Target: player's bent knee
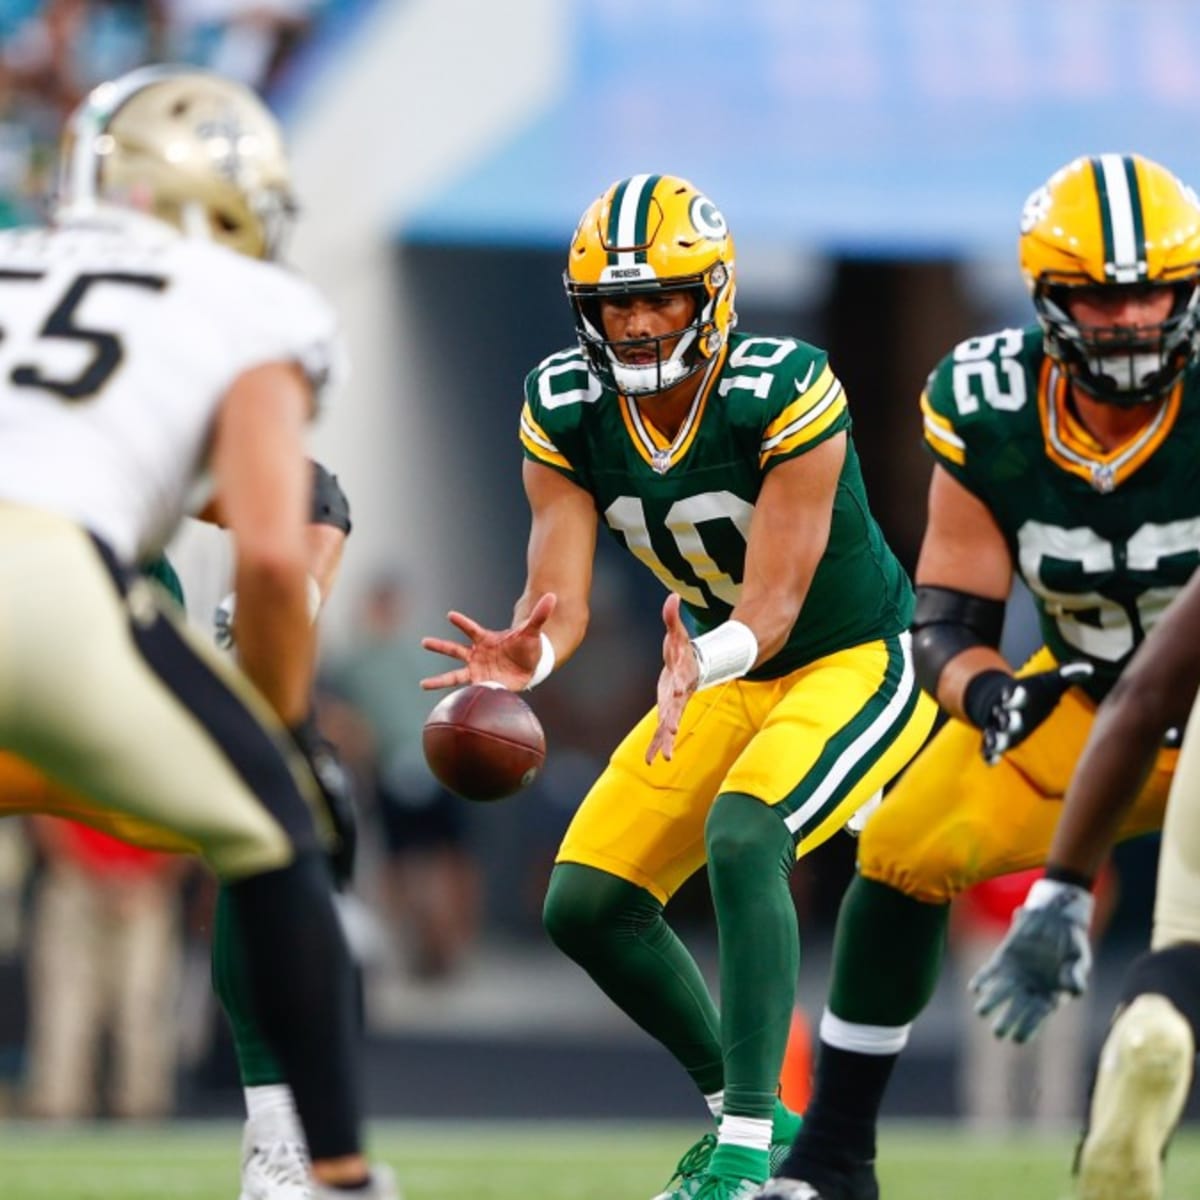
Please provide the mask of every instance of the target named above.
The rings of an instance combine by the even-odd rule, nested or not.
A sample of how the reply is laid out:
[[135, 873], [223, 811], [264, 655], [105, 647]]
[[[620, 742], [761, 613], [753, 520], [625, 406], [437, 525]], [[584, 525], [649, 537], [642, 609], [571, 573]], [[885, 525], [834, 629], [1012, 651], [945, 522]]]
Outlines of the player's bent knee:
[[662, 906], [644, 889], [607, 872], [577, 863], [558, 863], [553, 870], [543, 908], [543, 926], [554, 944], [575, 961], [584, 961], [604, 941], [637, 935], [641, 929], [661, 917]]
[[794, 839], [779, 813], [763, 802], [753, 797], [737, 793], [721, 794], [714, 804], [705, 825], [705, 843], [710, 877], [728, 867], [743, 867], [753, 862], [764, 871], [778, 866], [786, 875], [794, 864]]

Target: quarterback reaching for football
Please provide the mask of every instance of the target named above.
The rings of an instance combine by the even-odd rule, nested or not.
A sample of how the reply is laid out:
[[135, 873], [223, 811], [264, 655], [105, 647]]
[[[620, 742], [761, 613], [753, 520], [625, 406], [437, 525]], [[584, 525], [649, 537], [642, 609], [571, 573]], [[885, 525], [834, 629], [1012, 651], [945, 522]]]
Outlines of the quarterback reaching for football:
[[[877, 1116], [891, 1071], [938, 980], [951, 899], [978, 880], [1043, 864], [1072, 772], [1095, 720], [1097, 704], [1116, 683], [1138, 644], [1191, 575], [1200, 553], [1200, 495], [1194, 485], [1195, 440], [1200, 434], [1200, 377], [1195, 340], [1200, 312], [1200, 203], [1167, 169], [1140, 156], [1107, 154], [1071, 161], [1030, 197], [1022, 216], [1018, 254], [1039, 323], [964, 341], [933, 371], [922, 398], [925, 437], [936, 463], [929, 493], [929, 522], [917, 568], [916, 657], [921, 680], [953, 717], [922, 752], [863, 830], [855, 879], [842, 901], [828, 1004], [822, 1019], [814, 1094], [795, 1148], [763, 1196], [828, 1200], [876, 1200], [874, 1163]], [[996, 649], [1014, 571], [1027, 583], [1038, 609], [1044, 645], [1016, 675]], [[1119, 837], [1159, 828], [1178, 751], [1160, 747], [1121, 823]]]
[[[775, 1099], [794, 1001], [799, 933], [787, 879], [796, 861], [839, 831], [910, 760], [930, 729], [935, 708], [916, 685], [910, 645], [911, 585], [868, 510], [843, 389], [823, 351], [796, 339], [736, 333], [734, 244], [720, 210], [689, 182], [671, 175], [638, 175], [615, 183], [588, 207], [570, 244], [565, 282], [580, 343], [545, 359], [528, 375], [520, 424], [524, 484], [532, 512], [526, 584], [509, 629], [491, 632], [458, 612], [449, 617], [469, 642], [426, 637], [425, 647], [459, 660], [456, 667], [423, 681], [431, 689], [492, 680], [515, 690], [536, 684], [576, 649], [585, 633], [595, 545], [600, 520], [664, 585], [666, 634], [656, 707], [631, 731], [581, 803], [557, 855], [543, 914], [549, 935], [627, 1014], [671, 1052], [698, 1088], [718, 1125], [684, 1155], [664, 1196], [735, 1200], [761, 1184], [799, 1122]], [[663, 917], [680, 885], [706, 864], [719, 926], [721, 1010], [719, 1014], [695, 961]]]
[[[155, 66], [101, 85], [87, 97], [67, 126], [54, 222], [49, 228], [0, 233], [0, 401], [7, 433], [0, 450], [4, 680], [0, 743], [74, 792], [195, 846], [226, 886], [244, 944], [256, 1011], [292, 1087], [313, 1157], [314, 1196], [392, 1197], [387, 1171], [369, 1174], [362, 1152], [352, 975], [334, 904], [319, 825], [330, 826], [337, 800], [316, 769], [319, 751], [305, 731], [315, 641], [309, 616], [305, 530], [309, 479], [303, 448], [305, 426], [338, 372], [336, 321], [323, 300], [302, 279], [272, 263], [293, 208], [281, 131], [250, 90], [205, 72]], [[194, 633], [134, 566], [155, 559], [190, 507], [206, 490], [218, 496], [234, 538], [240, 671]], [[64, 356], [61, 340], [70, 339], [80, 353]]]

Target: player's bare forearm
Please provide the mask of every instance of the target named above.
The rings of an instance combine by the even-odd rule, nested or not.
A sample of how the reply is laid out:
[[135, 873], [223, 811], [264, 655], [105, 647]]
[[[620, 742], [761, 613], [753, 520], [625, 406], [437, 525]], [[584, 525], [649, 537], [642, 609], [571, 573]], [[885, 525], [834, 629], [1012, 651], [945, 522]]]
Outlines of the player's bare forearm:
[[321, 523], [310, 523], [305, 532], [307, 556], [307, 572], [317, 581], [323, 602], [331, 593], [340, 569], [347, 536], [339, 527]]
[[307, 570], [302, 556], [287, 563], [242, 562], [235, 573], [238, 599], [237, 630], [239, 664], [287, 725], [297, 724], [307, 714], [314, 665], [315, 635], [309, 614], [307, 594]]
[[313, 666], [314, 638], [308, 610], [306, 529], [309, 506], [310, 472], [302, 441], [312, 395], [302, 374], [288, 365], [273, 364], [246, 372], [232, 387], [217, 419], [213, 456], [217, 492], [235, 544], [235, 583], [238, 599], [236, 626], [240, 664], [287, 725], [297, 723], [306, 715]]
[[936, 698], [940, 706], [953, 717], [965, 722], [969, 722], [964, 706], [964, 698], [967, 686], [980, 672], [987, 670], [999, 670], [1012, 673], [1012, 666], [998, 651], [987, 646], [972, 646], [951, 659], [943, 669], [939, 679]]
[[[928, 501], [928, 521], [915, 574], [916, 585], [950, 589], [991, 600], [1006, 601], [1012, 586], [1013, 566], [1007, 543], [988, 507], [939, 464], [931, 476]], [[1011, 665], [991, 646], [977, 645], [963, 651], [947, 662], [939, 677], [936, 699], [945, 710], [961, 720], [966, 719], [962, 701], [968, 682], [983, 670], [1012, 671]]]
[[779, 465], [767, 475], [755, 506], [747, 546], [741, 595], [730, 617], [751, 628], [759, 645], [759, 663], [770, 658], [783, 646], [800, 615], [808, 590], [828, 543], [835, 494], [845, 455], [846, 435], [839, 434], [799, 457]]
[[543, 630], [554, 645], [557, 661], [564, 662], [580, 644], [588, 626], [591, 581], [598, 524], [594, 501], [587, 492], [552, 469], [527, 461], [523, 467], [523, 481], [532, 516], [527, 551], [527, 575], [525, 588], [514, 609], [513, 627], [525, 622], [542, 596], [553, 593], [557, 603]]

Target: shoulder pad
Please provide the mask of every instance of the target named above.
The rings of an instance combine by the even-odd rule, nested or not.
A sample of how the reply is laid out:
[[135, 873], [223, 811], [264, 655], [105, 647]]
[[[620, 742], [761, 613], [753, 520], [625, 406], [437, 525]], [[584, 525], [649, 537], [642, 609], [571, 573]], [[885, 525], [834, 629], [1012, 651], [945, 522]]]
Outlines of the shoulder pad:
[[187, 243], [191, 248], [188, 281], [196, 291], [198, 302], [215, 307], [222, 327], [228, 331], [227, 344], [232, 354], [231, 371], [235, 374], [271, 362], [296, 362], [310, 379], [319, 406], [343, 383], [348, 370], [347, 356], [334, 310], [316, 288], [302, 276], [277, 264], [255, 260], [207, 243]]
[[940, 459], [962, 467], [971, 441], [993, 435], [1003, 437], [1012, 417], [1036, 405], [1037, 372], [1043, 355], [1040, 329], [1033, 327], [1007, 329], [960, 342], [931, 372], [921, 396], [925, 439], [931, 451]]
[[718, 394], [726, 399], [730, 420], [739, 425], [755, 427], [760, 437], [760, 464], [765, 468], [803, 452], [850, 424], [843, 387], [832, 370], [826, 351], [796, 339], [740, 334], [731, 339], [730, 351], [717, 384]]

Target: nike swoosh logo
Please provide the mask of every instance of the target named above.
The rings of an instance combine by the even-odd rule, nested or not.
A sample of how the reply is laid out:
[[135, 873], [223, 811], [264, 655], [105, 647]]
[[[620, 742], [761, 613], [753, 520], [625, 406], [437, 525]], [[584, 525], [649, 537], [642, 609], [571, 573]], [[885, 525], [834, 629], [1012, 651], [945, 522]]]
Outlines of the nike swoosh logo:
[[798, 394], [803, 394], [808, 388], [811, 382], [815, 366], [815, 362], [811, 362], [807, 372], [802, 381], [799, 379], [794, 379], [795, 386]]

